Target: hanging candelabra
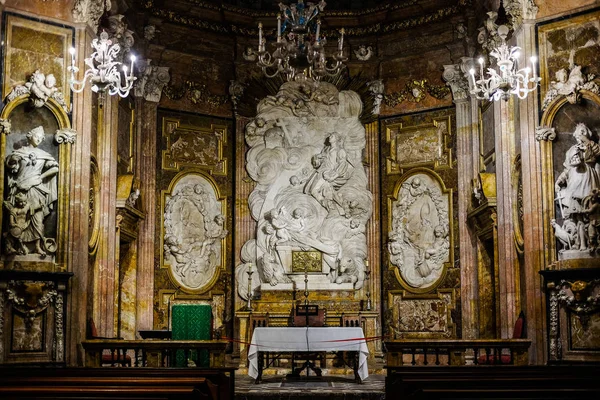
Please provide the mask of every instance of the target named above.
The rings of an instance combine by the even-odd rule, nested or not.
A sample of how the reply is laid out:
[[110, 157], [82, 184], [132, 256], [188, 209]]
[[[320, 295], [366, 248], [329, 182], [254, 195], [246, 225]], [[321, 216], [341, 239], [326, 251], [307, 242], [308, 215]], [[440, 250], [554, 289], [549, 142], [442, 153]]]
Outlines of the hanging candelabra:
[[475, 76], [475, 68], [470, 68], [470, 74], [473, 88], [470, 92], [480, 99], [499, 101], [499, 99], [508, 100], [511, 95], [515, 95], [520, 99], [525, 99], [529, 93], [535, 90], [541, 78], [536, 76], [535, 56], [530, 57], [531, 67], [518, 68], [518, 62], [520, 55], [520, 48], [516, 46], [507, 46], [506, 40], [509, 30], [505, 24], [498, 27], [498, 34], [501, 39], [501, 44], [490, 52], [490, 55], [496, 59], [495, 64], [496, 68], [487, 68], [487, 79], [484, 73], [484, 61], [483, 56], [479, 58], [480, 69], [479, 80]]
[[344, 31], [343, 27], [339, 32], [337, 51], [330, 56], [325, 52], [326, 38], [321, 35], [321, 21], [317, 17], [326, 5], [325, 1], [321, 1], [317, 4], [309, 2], [305, 5], [303, 0], [299, 0], [297, 4], [288, 6], [281, 3], [279, 5], [281, 13], [277, 17], [277, 38], [273, 52], [266, 51], [266, 42], [262, 22], [258, 24], [259, 32], [257, 65], [262, 69], [265, 76], [272, 78], [282, 73], [288, 81], [307, 79], [319, 80], [325, 76], [335, 76], [341, 71], [347, 58], [343, 54]]
[[131, 55], [130, 59], [131, 63], [129, 68], [118, 61], [115, 60], [121, 49], [118, 43], [112, 43], [107, 34], [104, 30], [98, 38], [93, 39], [92, 44], [94, 51], [89, 58], [85, 58], [84, 62], [88, 68], [85, 72], [82, 80], [76, 80], [75, 75], [79, 70], [75, 63], [75, 48], [70, 48], [71, 60], [71, 66], [67, 69], [71, 73], [69, 82], [72, 91], [77, 93], [82, 92], [88, 81], [91, 85], [91, 90], [98, 93], [103, 94], [107, 91], [109, 95], [117, 94], [122, 97], [126, 97], [129, 93], [136, 79], [133, 75], [135, 56]]

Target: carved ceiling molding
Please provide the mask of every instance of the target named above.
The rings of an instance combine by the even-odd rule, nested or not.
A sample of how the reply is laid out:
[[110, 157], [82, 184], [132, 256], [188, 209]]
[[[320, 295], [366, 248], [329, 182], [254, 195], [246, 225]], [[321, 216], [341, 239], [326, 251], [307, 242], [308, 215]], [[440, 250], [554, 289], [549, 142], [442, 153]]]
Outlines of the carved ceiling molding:
[[[351, 27], [345, 28], [345, 35], [357, 37], [382, 33], [389, 33], [400, 30], [407, 29], [446, 19], [451, 16], [461, 12], [472, 3], [472, 0], [458, 0], [455, 5], [431, 11], [424, 15], [404, 19], [388, 23], [378, 23], [362, 27]], [[258, 36], [258, 29], [245, 27], [232, 24], [223, 24], [218, 22], [208, 21], [200, 18], [179, 13], [169, 9], [160, 8], [155, 5], [153, 0], [147, 0], [141, 5], [145, 8], [155, 17], [161, 18], [169, 22], [173, 23], [211, 31], [218, 33], [230, 33], [249, 36]], [[321, 32], [329, 38], [337, 38], [339, 34], [338, 28], [322, 30]], [[275, 28], [271, 29], [262, 29], [266, 35], [275, 35]], [[275, 13], [259, 13], [255, 17], [267, 17], [271, 14], [276, 15]], [[346, 11], [350, 17], [359, 14], [354, 14], [350, 11]], [[244, 11], [244, 15], [248, 15], [245, 9], [239, 9]], [[324, 16], [336, 14], [324, 13]]]
[[385, 104], [391, 107], [395, 107], [399, 104], [406, 101], [418, 103], [425, 99], [427, 93], [440, 101], [451, 93], [451, 89], [444, 85], [431, 85], [426, 78], [421, 80], [413, 80], [407, 83], [404, 90], [387, 94], [384, 97]]
[[[396, 1], [391, 1], [381, 5], [361, 10], [326, 10], [319, 13], [326, 17], [327, 16], [362, 16], [370, 14], [393, 11], [410, 7], [421, 2], [423, 0], [407, 0], [400, 3]], [[228, 4], [223, 4], [219, 5], [201, 0], [187, 0], [187, 3], [206, 9], [217, 11], [227, 11], [253, 17], [274, 17], [280, 12], [276, 11], [259, 11]], [[145, 4], [149, 6], [154, 3], [154, 0], [146, 0]]]

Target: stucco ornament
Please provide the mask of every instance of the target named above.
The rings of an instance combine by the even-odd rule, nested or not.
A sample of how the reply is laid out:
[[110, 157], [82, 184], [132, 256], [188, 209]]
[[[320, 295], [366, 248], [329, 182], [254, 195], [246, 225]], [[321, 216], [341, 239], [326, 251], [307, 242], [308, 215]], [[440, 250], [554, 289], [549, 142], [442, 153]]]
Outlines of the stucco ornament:
[[600, 246], [600, 165], [598, 161], [600, 154], [600, 147], [597, 136], [584, 123], [578, 123], [572, 135], [576, 142], [565, 152], [564, 170], [559, 175], [555, 182], [556, 202], [560, 213], [556, 218], [551, 220], [551, 224], [554, 229], [555, 236], [560, 245], [559, 259], [582, 258], [597, 257]]
[[559, 96], [565, 96], [568, 102], [572, 104], [580, 103], [581, 95], [580, 90], [586, 90], [594, 93], [599, 94], [599, 86], [592, 80], [596, 77], [592, 74], [583, 75], [581, 66], [573, 65], [569, 72], [563, 68], [556, 72], [556, 80], [551, 82], [550, 87], [544, 98], [542, 108], [544, 110]]
[[367, 83], [367, 85], [369, 88], [369, 92], [373, 97], [373, 104], [374, 102], [373, 111], [373, 115], [380, 115], [380, 110], [381, 102], [383, 101], [385, 88], [382, 80], [375, 80]]
[[147, 59], [138, 61], [140, 73], [140, 77], [136, 82], [134, 88], [134, 95], [137, 97], [142, 97], [147, 101], [157, 103], [160, 101], [164, 87], [169, 83], [170, 79], [169, 67], [164, 67], [151, 65], [152, 61], [151, 59]]
[[46, 137], [43, 128], [39, 126], [26, 133], [27, 144], [16, 149], [6, 157], [5, 161], [7, 185], [8, 189], [3, 202], [8, 230], [2, 234], [6, 237], [3, 253], [7, 255], [17, 255], [26, 256], [30, 254], [39, 259], [45, 258], [48, 254], [56, 252], [56, 240], [46, 236], [46, 218], [52, 211], [58, 198], [57, 179], [59, 168], [58, 162], [48, 153], [38, 147]]
[[357, 59], [361, 61], [365, 61], [369, 60], [372, 56], [373, 54], [373, 50], [372, 46], [361, 45], [357, 48], [359, 49], [354, 50], [354, 53]]
[[221, 213], [221, 205], [217, 200], [213, 188], [203, 177], [196, 175], [189, 175], [177, 183], [171, 195], [166, 199], [164, 217], [164, 263], [170, 267], [172, 275], [181, 287], [191, 290], [201, 290], [209, 284], [222, 260], [222, 242], [228, 233], [224, 226], [224, 217]]
[[406, 284], [414, 288], [426, 288], [435, 283], [442, 275], [444, 264], [449, 262], [450, 246], [449, 238], [448, 201], [447, 195], [443, 194], [439, 185], [429, 175], [418, 173], [409, 178], [402, 184], [398, 196], [398, 200], [394, 201], [392, 212], [392, 230], [389, 234], [388, 250], [391, 263], [399, 269], [400, 275]]
[[[362, 161], [362, 153], [365, 146], [365, 130], [358, 118], [362, 110], [362, 103], [358, 94], [351, 91], [338, 92], [334, 85], [322, 82], [287, 82], [282, 85], [276, 96], [269, 96], [259, 102], [255, 119], [246, 126], [246, 141], [250, 148], [247, 154], [247, 173], [257, 184], [248, 199], [251, 215], [257, 223], [256, 236], [249, 243], [253, 243], [243, 261], [257, 266], [258, 274], [254, 274], [253, 281], [260, 280], [262, 288], [289, 290], [295, 286], [304, 288], [304, 265], [298, 265], [297, 256], [304, 255], [317, 260], [317, 270], [309, 273], [309, 290], [359, 289], [364, 285], [364, 261], [367, 253], [365, 229], [372, 212], [372, 195], [367, 189], [367, 180]], [[238, 293], [248, 293], [243, 282], [239, 282]], [[244, 275], [242, 263], [235, 274]]]
[[43, 107], [50, 98], [54, 99], [62, 106], [64, 110], [68, 112], [66, 104], [63, 95], [56, 86], [56, 79], [53, 74], [46, 75], [38, 70], [36, 70], [30, 77], [28, 82], [23, 85], [15, 86], [7, 96], [7, 102], [11, 102], [18, 97], [24, 94], [28, 94], [30, 102], [34, 107], [38, 108]]

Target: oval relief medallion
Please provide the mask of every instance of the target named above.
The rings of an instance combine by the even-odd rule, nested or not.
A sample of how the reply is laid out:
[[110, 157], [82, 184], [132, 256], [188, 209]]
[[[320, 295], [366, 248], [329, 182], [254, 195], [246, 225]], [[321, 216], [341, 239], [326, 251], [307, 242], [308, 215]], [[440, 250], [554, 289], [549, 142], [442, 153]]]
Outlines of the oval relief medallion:
[[446, 265], [450, 262], [450, 253], [451, 245], [450, 240], [451, 224], [449, 218], [451, 210], [450, 201], [451, 197], [449, 193], [445, 192], [441, 182], [430, 174], [420, 172], [409, 175], [404, 181], [397, 192], [396, 200], [391, 203], [392, 229], [389, 234], [388, 249], [391, 264], [396, 267], [396, 275], [401, 284], [408, 290], [416, 292], [424, 292], [430, 290], [438, 284], [445, 274]]
[[225, 228], [224, 205], [218, 198], [216, 187], [203, 175], [192, 173], [179, 178], [175, 178], [176, 183], [172, 188], [171, 193], [164, 196], [164, 227], [163, 246], [164, 252], [163, 263], [169, 270], [171, 276], [184, 291], [193, 292], [203, 292], [213, 285], [218, 275], [218, 269], [223, 265], [223, 257], [224, 241], [228, 232]]

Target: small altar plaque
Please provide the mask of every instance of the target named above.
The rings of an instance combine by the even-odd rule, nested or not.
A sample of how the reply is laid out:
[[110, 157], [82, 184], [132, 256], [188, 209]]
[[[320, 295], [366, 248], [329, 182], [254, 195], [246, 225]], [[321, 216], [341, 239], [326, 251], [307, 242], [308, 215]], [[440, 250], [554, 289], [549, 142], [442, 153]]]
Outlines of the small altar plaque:
[[305, 271], [309, 273], [322, 273], [322, 254], [318, 251], [292, 251], [292, 273], [304, 273]]

